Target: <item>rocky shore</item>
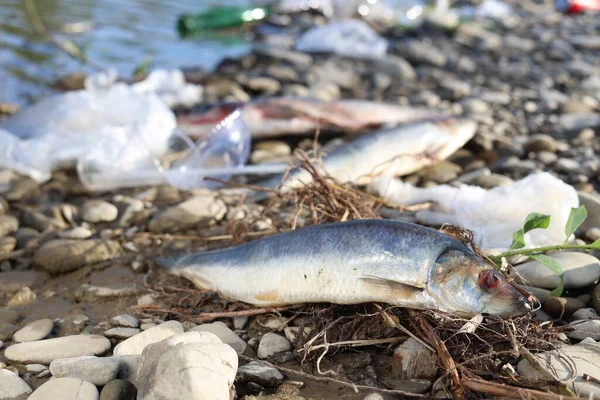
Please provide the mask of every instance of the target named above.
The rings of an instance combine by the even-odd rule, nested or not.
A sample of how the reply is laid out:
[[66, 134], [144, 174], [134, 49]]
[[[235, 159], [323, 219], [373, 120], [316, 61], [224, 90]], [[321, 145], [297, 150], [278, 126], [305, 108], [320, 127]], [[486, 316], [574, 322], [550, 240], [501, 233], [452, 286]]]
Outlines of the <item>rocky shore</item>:
[[[219, 248], [276, 232], [295, 218], [298, 226], [312, 223], [310, 213], [297, 214], [292, 205], [275, 211], [231, 193], [207, 190], [181, 191], [165, 186], [106, 193], [89, 193], [70, 171], [58, 171], [50, 182], [42, 185], [5, 169], [0, 177], [0, 399], [115, 399], [220, 398], [224, 391], [245, 399], [374, 399], [421, 395], [452, 397], [448, 377], [438, 380], [443, 365], [432, 351], [400, 330], [372, 333], [354, 326], [356, 336], [346, 340], [382, 340], [373, 344], [331, 349], [316, 363], [315, 353], [306, 359], [306, 337], [320, 329], [308, 316], [328, 312], [330, 304], [283, 312], [250, 312], [251, 308], [196, 291], [188, 283], [165, 275], [152, 261], [156, 255]], [[324, 100], [365, 99], [428, 107], [471, 118], [480, 124], [475, 138], [447, 160], [404, 179], [422, 187], [461, 183], [490, 188], [509, 183], [538, 171], [549, 171], [576, 189], [590, 216], [576, 235], [581, 244], [600, 239], [600, 67], [600, 14], [561, 15], [549, 1], [513, 2], [515, 14], [494, 22], [475, 20], [453, 27], [451, 21], [429, 21], [416, 32], [389, 34], [389, 56], [379, 61], [357, 60], [333, 55], [304, 53], [292, 49], [259, 47], [241, 58], [225, 60], [212, 72], [186, 70], [187, 80], [204, 85], [205, 104], [221, 101], [246, 101], [259, 96], [309, 96]], [[559, 298], [548, 295], [559, 279], [534, 259], [515, 268], [543, 305], [526, 321], [532, 332], [550, 329], [562, 330], [533, 359], [550, 363], [558, 375], [577, 395], [600, 394], [600, 253], [571, 251], [557, 254], [564, 271], [565, 294]], [[312, 147], [312, 138], [287, 137], [253, 143], [252, 163], [290, 160], [295, 149]], [[505, 383], [513, 376], [548, 380], [528, 357], [497, 357], [497, 373]], [[319, 16], [305, 14], [296, 19], [275, 18], [270, 22], [292, 32], [305, 30], [321, 21]], [[383, 217], [414, 221], [413, 213], [384, 207], [378, 211]], [[351, 314], [372, 313], [378, 321], [386, 318], [371, 306], [349, 308]], [[576, 366], [575, 376], [570, 375], [565, 353]], [[322, 144], [339, 139], [323, 134]], [[275, 40], [264, 32], [263, 41]]]

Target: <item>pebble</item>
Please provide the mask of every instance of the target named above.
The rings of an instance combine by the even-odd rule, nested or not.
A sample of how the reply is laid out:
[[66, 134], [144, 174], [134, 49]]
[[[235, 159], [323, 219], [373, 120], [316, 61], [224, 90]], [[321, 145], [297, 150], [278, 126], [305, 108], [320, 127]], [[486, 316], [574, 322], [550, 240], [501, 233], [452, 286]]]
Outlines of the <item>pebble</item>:
[[100, 400], [132, 400], [136, 399], [137, 394], [137, 390], [135, 386], [130, 382], [126, 380], [115, 379], [107, 383], [103, 388], [100, 394]]
[[81, 240], [90, 238], [93, 234], [92, 231], [84, 227], [76, 227], [71, 229], [65, 230], [58, 232], [58, 236], [63, 239], [76, 239]]
[[429, 65], [440, 68], [445, 66], [447, 61], [446, 56], [438, 49], [424, 42], [417, 40], [409, 40], [404, 42], [402, 48], [402, 54], [407, 60], [413, 64], [422, 64]]
[[384, 400], [384, 397], [381, 395], [377, 393], [371, 393], [366, 396], [365, 396], [363, 400]]
[[120, 360], [116, 357], [96, 357], [85, 356], [80, 357], [57, 359], [51, 362], [49, 368], [53, 376], [57, 378], [67, 377], [80, 379], [92, 383], [97, 386], [102, 386], [106, 384], [110, 381], [116, 378], [120, 367]]
[[507, 185], [515, 182], [510, 178], [503, 175], [493, 173], [489, 175], [483, 175], [479, 176], [472, 180], [472, 184], [486, 189], [490, 189], [498, 186]]
[[101, 200], [87, 200], [84, 204], [82, 208], [81, 213], [83, 220], [87, 222], [92, 223], [112, 222], [116, 220], [118, 216], [118, 208], [114, 205], [105, 201]]
[[9, 234], [17, 231], [19, 227], [19, 221], [15, 217], [8, 215], [0, 215], [0, 237], [3, 237]]
[[226, 325], [222, 322], [217, 321], [213, 323], [207, 324], [203, 324], [190, 329], [190, 331], [205, 332], [209, 332], [217, 336], [222, 342], [231, 346], [238, 354], [242, 354], [246, 351], [247, 343], [243, 340]]
[[0, 324], [0, 340], [5, 341], [10, 341], [15, 332], [19, 329], [18, 328], [17, 326], [10, 323], [3, 322], [1, 323]]
[[6, 349], [4, 355], [8, 360], [24, 363], [31, 363], [50, 364], [54, 359], [66, 358], [90, 355], [100, 355], [106, 352], [110, 349], [111, 345], [110, 341], [103, 336], [97, 335], [72, 335], [62, 337], [30, 342], [15, 344]]
[[587, 128], [594, 128], [600, 125], [600, 114], [585, 112], [581, 112], [579, 113], [570, 113], [561, 115], [558, 119], [558, 123], [559, 129], [566, 131], [580, 131]]
[[[596, 258], [588, 254], [578, 252], [565, 251], [558, 253], [547, 254], [557, 260], [561, 266], [564, 272], [564, 284], [566, 289], [571, 289], [584, 287], [593, 284], [600, 276], [600, 261]], [[559, 277], [555, 275], [544, 265], [535, 260], [531, 260], [515, 267], [516, 270], [527, 283], [529, 285], [540, 288], [553, 289], [557, 287], [560, 281]], [[515, 277], [519, 282], [520, 280], [515, 273]]]
[[583, 223], [580, 228], [585, 231], [596, 227], [600, 228], [600, 197], [596, 194], [592, 194], [578, 191], [579, 204], [585, 206], [588, 212], [588, 217]]
[[555, 139], [549, 135], [541, 134], [531, 136], [524, 144], [524, 149], [529, 152], [540, 152], [544, 151], [553, 153], [557, 151], [558, 147]]
[[28, 400], [47, 400], [51, 399], [72, 400], [97, 400], [99, 396], [97, 388], [92, 383], [73, 378], [56, 378], [48, 381], [35, 390]]
[[30, 288], [25, 286], [20, 289], [10, 298], [6, 304], [7, 307], [12, 307], [12, 308], [28, 304], [37, 298], [37, 294], [30, 289]]
[[580, 171], [581, 167], [580, 163], [575, 160], [567, 158], [560, 158], [556, 161], [555, 165], [555, 169], [560, 172], [569, 173]]
[[456, 164], [448, 161], [443, 161], [431, 167], [419, 172], [419, 175], [425, 180], [429, 180], [440, 184], [449, 182], [455, 179], [462, 170], [462, 168]]
[[238, 365], [238, 357], [236, 352], [229, 346], [223, 343], [213, 334], [206, 332], [186, 332], [165, 339], [159, 342], [151, 344], [144, 350], [138, 372], [138, 400], [177, 399], [199, 400], [210, 399], [229, 399], [230, 389], [234, 381]]
[[26, 370], [27, 372], [37, 374], [44, 371], [48, 370], [48, 367], [44, 365], [40, 364], [30, 364], [26, 365]]
[[45, 338], [52, 332], [54, 325], [53, 319], [44, 318], [30, 323], [16, 332], [13, 336], [13, 340], [16, 342], [28, 342], [37, 341]]
[[543, 303], [543, 310], [547, 312], [551, 316], [558, 319], [559, 318], [567, 317], [571, 316], [574, 312], [584, 307], [585, 307], [585, 303], [578, 299], [569, 297], [565, 298], [561, 297], [550, 297]]
[[[564, 382], [568, 382], [575, 376], [574, 382], [568, 383], [568, 386], [580, 396], [587, 397], [594, 392], [596, 398], [600, 392], [600, 384], [596, 383], [592, 381], [586, 382], [582, 375], [587, 374], [594, 377], [600, 376], [600, 345], [592, 340], [587, 339], [578, 344], [562, 347], [558, 350], [548, 351], [534, 355], [543, 365], [548, 365], [555, 374], [558, 379]], [[517, 365], [517, 372], [521, 375], [528, 378], [537, 379], [544, 378], [540, 372], [525, 359], [523, 359]]]
[[573, 313], [572, 317], [574, 320], [578, 320], [595, 319], [599, 318], [598, 314], [596, 312], [593, 308], [581, 308]]
[[276, 387], [285, 379], [281, 372], [268, 363], [257, 361], [253, 361], [240, 367], [239, 366], [236, 379], [243, 382], [255, 382], [265, 387]]
[[409, 379], [416, 378], [431, 379], [435, 378], [439, 369], [437, 359], [434, 354], [421, 343], [413, 338], [409, 338], [394, 350], [393, 357], [392, 370], [396, 377], [402, 379]]
[[577, 320], [570, 323], [569, 325], [575, 328], [575, 331], [567, 332], [567, 336], [571, 339], [582, 340], [586, 338], [590, 338], [594, 340], [600, 340], [600, 320]]
[[0, 293], [5, 294], [3, 295], [12, 294], [21, 290], [25, 287], [35, 287], [44, 283], [48, 280], [49, 276], [46, 272], [42, 271], [27, 270], [25, 271], [13, 270], [0, 273]]
[[177, 334], [183, 333], [183, 327], [181, 323], [177, 321], [168, 321], [161, 324], [137, 334], [127, 339], [119, 344], [114, 348], [113, 353], [115, 355], [142, 354], [143, 349], [148, 345], [154, 343], [159, 342], [162, 340]]
[[15, 323], [19, 319], [19, 315], [18, 311], [8, 309], [4, 308], [0, 308], [0, 323]]
[[213, 195], [199, 195], [184, 202], [169, 208], [155, 216], [150, 222], [148, 227], [151, 232], [176, 232], [192, 228], [205, 228], [224, 218], [227, 211], [227, 207], [223, 201], [214, 197]]
[[558, 160], [558, 156], [554, 153], [546, 151], [541, 151], [536, 154], [538, 160], [540, 160], [543, 164], [548, 165], [550, 165], [554, 163]]
[[34, 259], [34, 263], [52, 274], [56, 274], [69, 272], [79, 268], [85, 265], [93, 264], [112, 259], [121, 253], [120, 245], [116, 242], [111, 240], [105, 241], [94, 239], [84, 240], [62, 239], [55, 239], [46, 243], [35, 252]]
[[270, 332], [263, 335], [259, 343], [257, 354], [258, 358], [265, 359], [270, 357], [278, 353], [287, 351], [291, 349], [291, 343], [284, 337], [275, 333]]
[[141, 332], [140, 328], [120, 327], [115, 327], [104, 331], [104, 336], [109, 337], [107, 338], [125, 339], [129, 338]]
[[26, 400], [32, 391], [31, 387], [22, 379], [16, 374], [6, 369], [0, 369], [0, 399], [5, 400]]
[[123, 314], [116, 316], [111, 319], [111, 323], [114, 325], [133, 328], [138, 328], [140, 324], [138, 319], [128, 314]]
[[17, 242], [16, 238], [12, 237], [0, 237], [0, 256], [4, 256], [9, 254], [15, 249]]
[[468, 98], [461, 101], [464, 111], [468, 114], [486, 114], [490, 112], [490, 108], [488, 104], [484, 101], [480, 99], [476, 98]]

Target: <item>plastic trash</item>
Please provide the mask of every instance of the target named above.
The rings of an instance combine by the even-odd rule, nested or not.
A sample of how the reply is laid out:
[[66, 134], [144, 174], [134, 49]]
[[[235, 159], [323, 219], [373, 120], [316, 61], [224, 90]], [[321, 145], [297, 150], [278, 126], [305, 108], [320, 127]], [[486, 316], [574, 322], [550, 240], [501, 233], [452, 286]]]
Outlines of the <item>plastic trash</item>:
[[151, 72], [145, 80], [132, 85], [132, 89], [137, 93], [156, 93], [166, 105], [171, 108], [179, 106], [191, 107], [199, 102], [202, 98], [203, 90], [202, 86], [187, 83], [182, 71], [177, 69], [171, 70], [158, 69]]
[[[83, 184], [90, 190], [108, 190], [124, 187], [169, 184], [183, 190], [220, 186], [219, 182], [204, 179], [208, 177], [226, 181], [233, 175], [244, 174], [267, 174], [283, 172], [287, 168], [285, 164], [245, 166], [249, 157], [251, 141], [250, 132], [243, 120], [241, 112], [237, 109], [215, 126], [210, 134], [197, 143], [192, 142], [185, 134], [175, 133], [171, 139], [171, 150], [166, 155], [153, 152], [148, 143], [139, 136], [132, 137], [132, 142], [121, 151], [115, 151], [110, 159], [101, 153], [91, 153], [78, 164], [78, 174]], [[146, 156], [143, 162], [132, 163], [126, 156], [131, 146], [141, 146], [146, 149]], [[176, 153], [184, 154], [169, 165], [165, 158]]]
[[593, 11], [600, 12], [600, 0], [555, 0], [555, 6], [557, 10], [562, 13], [571, 14], [577, 14], [585, 12]]
[[93, 151], [106, 157], [127, 147], [126, 157], [128, 161], [134, 164], [147, 156], [146, 147], [135, 145], [132, 138], [146, 142], [149, 149], [157, 155], [167, 151], [169, 140], [176, 126], [176, 120], [174, 114], [154, 92], [138, 93], [126, 84], [114, 82], [115, 73], [90, 76], [85, 83], [85, 89], [49, 97], [23, 110], [0, 123], [0, 167], [8, 168], [27, 175], [40, 183], [50, 179], [52, 171], [58, 168], [74, 166], [81, 158]]
[[311, 29], [302, 35], [296, 44], [296, 48], [301, 51], [308, 52], [321, 52], [334, 53], [339, 55], [357, 58], [375, 59], [384, 57], [387, 51], [388, 45], [387, 41], [375, 32], [368, 24], [363, 21], [353, 19], [344, 21], [332, 23]]
[[548, 229], [536, 229], [525, 234], [525, 243], [527, 248], [555, 245], [564, 242], [564, 230], [571, 208], [579, 205], [578, 195], [574, 188], [547, 172], [534, 174], [508, 185], [500, 186], [487, 190], [479, 187], [466, 185], [459, 187], [444, 185], [427, 188], [418, 188], [398, 180], [387, 177], [380, 178], [371, 184], [370, 189], [396, 204], [406, 206], [430, 201], [435, 203], [434, 209], [417, 212], [416, 216], [418, 220], [430, 225], [452, 224], [472, 231], [477, 245], [483, 250], [491, 253], [505, 251], [510, 247], [513, 233], [522, 227], [526, 217], [533, 212], [551, 215], [551, 221]]

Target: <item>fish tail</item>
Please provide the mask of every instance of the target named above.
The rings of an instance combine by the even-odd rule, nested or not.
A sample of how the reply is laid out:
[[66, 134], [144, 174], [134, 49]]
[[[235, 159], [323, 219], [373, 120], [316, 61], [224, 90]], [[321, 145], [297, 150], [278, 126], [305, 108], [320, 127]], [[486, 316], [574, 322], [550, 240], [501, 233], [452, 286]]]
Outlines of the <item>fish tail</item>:
[[178, 255], [172, 255], [170, 256], [158, 257], [154, 257], [153, 260], [154, 262], [169, 273], [175, 275], [179, 275], [179, 273], [185, 264], [181, 261], [185, 258]]
[[200, 289], [209, 289], [213, 286], [211, 280], [207, 274], [207, 270], [206, 266], [202, 267], [202, 259], [206, 257], [206, 254], [190, 254], [183, 256], [174, 255], [166, 257], [157, 257], [153, 258], [154, 262], [165, 270], [169, 274], [182, 277], [190, 280]]

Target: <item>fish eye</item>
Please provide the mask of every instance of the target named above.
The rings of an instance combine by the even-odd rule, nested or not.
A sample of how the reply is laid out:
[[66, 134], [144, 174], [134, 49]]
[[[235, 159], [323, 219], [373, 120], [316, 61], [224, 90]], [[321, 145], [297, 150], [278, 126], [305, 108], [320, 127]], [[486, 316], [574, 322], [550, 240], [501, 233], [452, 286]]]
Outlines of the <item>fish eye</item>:
[[492, 270], [487, 270], [481, 272], [479, 276], [479, 283], [480, 287], [486, 290], [490, 290], [495, 288], [499, 285], [500, 281], [500, 276], [496, 271]]

